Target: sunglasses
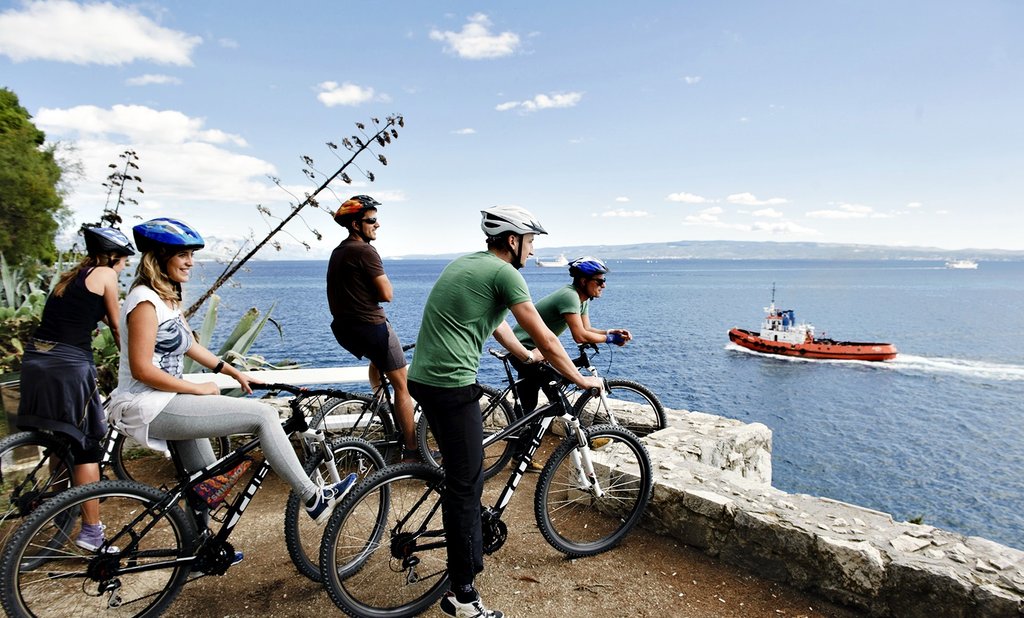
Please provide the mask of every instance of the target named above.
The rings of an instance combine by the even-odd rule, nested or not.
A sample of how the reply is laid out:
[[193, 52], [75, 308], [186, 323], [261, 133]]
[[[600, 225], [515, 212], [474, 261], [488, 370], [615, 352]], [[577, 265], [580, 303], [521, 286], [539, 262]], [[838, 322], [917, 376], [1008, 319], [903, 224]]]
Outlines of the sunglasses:
[[360, 220], [361, 223], [365, 223], [368, 224], [373, 225], [377, 223], [377, 218], [375, 217], [372, 217], [368, 218], [364, 218]]
[[590, 280], [596, 283], [601, 286], [605, 286], [606, 284], [606, 279], [604, 278], [594, 278]]

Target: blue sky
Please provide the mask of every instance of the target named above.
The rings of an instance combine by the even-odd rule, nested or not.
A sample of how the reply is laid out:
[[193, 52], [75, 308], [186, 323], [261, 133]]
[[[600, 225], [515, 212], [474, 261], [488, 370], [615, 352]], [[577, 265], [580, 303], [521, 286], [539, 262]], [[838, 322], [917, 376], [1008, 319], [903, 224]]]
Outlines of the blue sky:
[[[355, 133], [354, 123], [399, 112], [407, 122], [397, 142], [385, 149], [388, 167], [359, 159], [377, 178], [372, 184], [355, 174], [353, 187], [337, 182], [337, 194], [371, 193], [382, 202], [378, 248], [384, 256], [473, 250], [482, 247], [478, 210], [492, 204], [516, 204], [536, 212], [550, 233], [537, 247], [684, 240], [766, 240], [1024, 249], [1024, 36], [1024, 3], [1012, 1], [804, 2], [305, 2], [292, 5], [262, 1], [112, 3], [2, 0], [0, 4], [0, 84], [14, 91], [50, 140], [69, 145], [85, 171], [68, 196], [78, 221], [95, 220], [104, 206], [106, 168], [127, 147], [137, 151], [145, 193], [127, 215], [176, 216], [197, 226], [204, 235], [229, 242], [268, 230], [256, 204], [284, 217], [293, 198], [266, 179], [273, 174], [297, 196], [310, 189], [300, 156], [308, 155], [325, 171], [337, 161], [324, 144]], [[281, 257], [323, 257], [343, 235], [324, 212], [309, 210], [305, 222], [324, 234], [320, 242], [299, 222], [286, 228], [294, 238], [311, 242], [311, 254], [286, 236]]]

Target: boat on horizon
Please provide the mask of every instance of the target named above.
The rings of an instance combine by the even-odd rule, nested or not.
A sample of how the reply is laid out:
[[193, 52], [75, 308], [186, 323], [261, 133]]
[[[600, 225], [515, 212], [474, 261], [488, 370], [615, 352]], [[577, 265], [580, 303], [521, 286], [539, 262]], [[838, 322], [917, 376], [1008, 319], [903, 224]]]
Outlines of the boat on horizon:
[[535, 260], [536, 265], [540, 267], [563, 268], [568, 266], [569, 262], [564, 253], [555, 258], [549, 260], [545, 260], [538, 257]]
[[815, 359], [842, 360], [881, 361], [891, 360], [897, 356], [897, 349], [892, 343], [878, 343], [839, 341], [828, 338], [815, 338], [813, 325], [805, 323], [797, 323], [794, 310], [789, 309], [783, 310], [775, 308], [774, 287], [770, 306], [764, 309], [766, 315], [759, 333], [735, 327], [730, 330], [728, 334], [730, 341], [744, 348], [761, 353]]
[[949, 269], [978, 269], [978, 264], [976, 261], [968, 259], [961, 259], [959, 260], [950, 260], [945, 263], [945, 267]]

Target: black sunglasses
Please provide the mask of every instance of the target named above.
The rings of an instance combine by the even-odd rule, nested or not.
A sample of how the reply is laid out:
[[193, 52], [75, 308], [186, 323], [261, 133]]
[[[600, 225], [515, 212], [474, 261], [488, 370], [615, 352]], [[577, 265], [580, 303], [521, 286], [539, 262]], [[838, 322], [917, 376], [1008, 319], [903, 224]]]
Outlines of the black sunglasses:
[[605, 286], [606, 284], [606, 279], [604, 278], [593, 278], [590, 280], [596, 283], [597, 283], [601, 286]]
[[366, 223], [372, 225], [377, 223], [377, 218], [375, 217], [371, 217], [369, 218], [364, 218], [359, 221], [362, 223]]

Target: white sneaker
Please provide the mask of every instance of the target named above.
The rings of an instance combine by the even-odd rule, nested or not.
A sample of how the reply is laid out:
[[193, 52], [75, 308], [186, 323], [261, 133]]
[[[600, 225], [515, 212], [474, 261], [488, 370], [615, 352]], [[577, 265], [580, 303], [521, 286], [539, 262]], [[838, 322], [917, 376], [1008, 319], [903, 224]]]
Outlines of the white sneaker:
[[504, 614], [500, 611], [487, 609], [483, 604], [479, 596], [473, 601], [469, 603], [460, 603], [453, 593], [448, 593], [442, 600], [439, 606], [442, 612], [446, 615], [455, 618], [503, 618]]

